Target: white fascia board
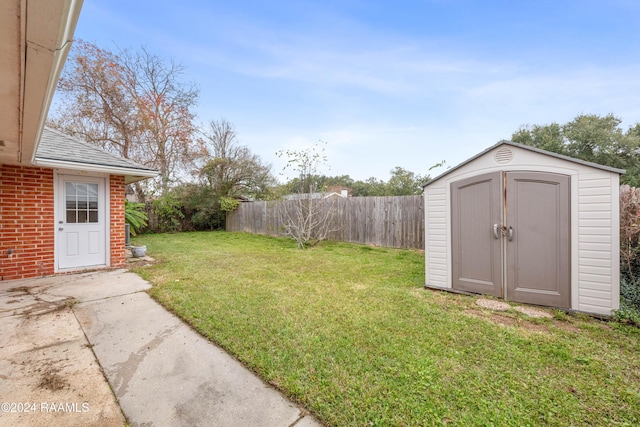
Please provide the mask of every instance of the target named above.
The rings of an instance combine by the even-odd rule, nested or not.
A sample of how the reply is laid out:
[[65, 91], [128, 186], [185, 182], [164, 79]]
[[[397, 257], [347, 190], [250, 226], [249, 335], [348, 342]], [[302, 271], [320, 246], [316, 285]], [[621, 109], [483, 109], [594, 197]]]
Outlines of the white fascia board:
[[147, 178], [152, 178], [158, 176], [159, 172], [151, 170], [137, 169], [133, 169], [112, 166], [88, 164], [84, 163], [75, 163], [66, 161], [47, 159], [38, 159], [36, 158], [34, 162], [34, 166], [55, 168], [75, 170], [79, 170], [89, 172], [102, 173], [106, 173], [114, 175], [123, 175]]
[[[71, 46], [73, 37], [83, 3], [83, 0], [63, 0], [63, 4], [61, 14], [61, 24], [58, 30], [58, 34], [52, 54], [52, 60], [42, 107], [37, 125], [33, 149], [30, 154], [31, 165], [35, 163], [35, 159], [42, 133], [54, 94]], [[27, 160], [20, 158], [20, 162]], [[28, 45], [31, 40], [27, 40]]]

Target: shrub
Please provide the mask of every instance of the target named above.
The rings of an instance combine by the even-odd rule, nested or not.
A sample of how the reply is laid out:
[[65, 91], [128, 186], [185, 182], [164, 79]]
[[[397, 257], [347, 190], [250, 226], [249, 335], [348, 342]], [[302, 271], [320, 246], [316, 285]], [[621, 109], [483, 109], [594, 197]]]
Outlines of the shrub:
[[220, 200], [220, 207], [222, 211], [227, 212], [231, 212], [235, 210], [239, 206], [240, 202], [239, 200], [229, 197], [221, 197]]
[[620, 260], [621, 266], [620, 301], [620, 309], [614, 314], [618, 320], [625, 320], [640, 325], [640, 189], [622, 186], [620, 196]]
[[176, 196], [174, 192], [169, 192], [169, 193], [153, 201], [152, 206], [157, 218], [157, 227], [159, 232], [176, 231], [180, 231], [181, 220], [185, 217], [181, 209], [181, 205], [180, 201]]
[[139, 203], [131, 202], [125, 199], [125, 223], [130, 225], [130, 229], [131, 235], [135, 236], [142, 231], [143, 227], [147, 226], [148, 217], [144, 209], [144, 203]]
[[640, 325], [640, 286], [631, 282], [626, 278], [623, 277], [621, 281], [620, 290], [620, 309], [616, 311], [615, 316], [617, 320], [631, 322], [637, 325]]
[[621, 302], [623, 302], [630, 307], [640, 312], [640, 287], [623, 278], [621, 281], [620, 293], [621, 297]]
[[185, 184], [177, 189], [182, 205], [185, 218], [185, 231], [224, 229], [225, 214], [221, 210], [218, 198], [210, 187], [204, 185], [190, 184]]

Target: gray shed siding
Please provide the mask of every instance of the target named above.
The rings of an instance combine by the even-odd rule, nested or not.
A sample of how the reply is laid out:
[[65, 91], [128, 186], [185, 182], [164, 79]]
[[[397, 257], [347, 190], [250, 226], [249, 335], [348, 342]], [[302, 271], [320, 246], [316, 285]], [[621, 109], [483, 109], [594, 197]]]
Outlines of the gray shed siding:
[[427, 184], [424, 191], [425, 211], [425, 252], [426, 286], [451, 288], [452, 279], [451, 262], [451, 203], [450, 184], [455, 181], [485, 173], [497, 171], [538, 171], [570, 175], [571, 181], [571, 309], [602, 315], [612, 315], [612, 310], [619, 309], [619, 173], [606, 168], [593, 167], [583, 162], [575, 162], [535, 150], [531, 150], [511, 145], [512, 158], [506, 163], [500, 151], [504, 152], [504, 146], [496, 146]]

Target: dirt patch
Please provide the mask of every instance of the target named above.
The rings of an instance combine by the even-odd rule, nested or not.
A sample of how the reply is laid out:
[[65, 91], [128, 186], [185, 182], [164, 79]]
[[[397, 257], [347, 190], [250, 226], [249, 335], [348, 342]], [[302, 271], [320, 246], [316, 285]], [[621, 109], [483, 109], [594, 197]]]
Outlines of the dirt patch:
[[30, 294], [30, 290], [29, 287], [25, 286], [19, 286], [21, 287], [16, 287], [8, 289], [7, 292], [15, 293], [17, 292], [21, 292], [25, 294]]
[[479, 310], [467, 309], [468, 310], [464, 310], [463, 313], [472, 317], [484, 319], [486, 318], [485, 313]]
[[518, 325], [518, 323], [517, 319], [508, 316], [504, 316], [500, 314], [496, 313], [491, 313], [489, 317], [489, 319], [495, 323], [505, 326], [514, 326]]
[[20, 314], [26, 316], [36, 316], [63, 310], [67, 308], [64, 304], [54, 303], [42, 301], [38, 301], [37, 303], [31, 305]]
[[541, 309], [537, 308], [530, 307], [524, 306], [517, 306], [513, 309], [532, 318], [552, 318], [553, 316], [549, 313]]
[[63, 377], [59, 373], [60, 369], [51, 367], [47, 367], [41, 376], [40, 381], [37, 386], [39, 388], [48, 390], [53, 391], [61, 390], [69, 387], [69, 382]]
[[505, 302], [501, 301], [494, 300], [482, 298], [476, 300], [476, 304], [481, 307], [497, 311], [507, 311], [511, 309], [511, 305]]
[[559, 329], [562, 329], [569, 332], [575, 332], [573, 333], [581, 332], [581, 329], [572, 323], [568, 321], [561, 321], [555, 320], [551, 323]]
[[156, 261], [155, 259], [149, 256], [140, 257], [138, 258], [131, 256], [127, 256], [126, 261], [127, 265], [131, 267], [146, 267], [155, 263]]
[[41, 297], [38, 289], [25, 286], [20, 286], [11, 288], [6, 291], [7, 295], [11, 295], [11, 300], [2, 302], [5, 306], [12, 305], [19, 305], [18, 309], [14, 307], [10, 310], [15, 315], [30, 316], [39, 315], [67, 309], [72, 307], [79, 302], [75, 299], [70, 297]]
[[550, 332], [547, 326], [527, 321], [524, 319], [504, 314], [494, 312], [472, 309], [468, 309], [463, 311], [466, 315], [504, 326], [511, 326], [525, 329], [529, 331], [542, 332]]
[[535, 323], [530, 322], [525, 320], [521, 320], [520, 322], [520, 326], [530, 331], [537, 332], [546, 333], [550, 332], [549, 328], [546, 325]]

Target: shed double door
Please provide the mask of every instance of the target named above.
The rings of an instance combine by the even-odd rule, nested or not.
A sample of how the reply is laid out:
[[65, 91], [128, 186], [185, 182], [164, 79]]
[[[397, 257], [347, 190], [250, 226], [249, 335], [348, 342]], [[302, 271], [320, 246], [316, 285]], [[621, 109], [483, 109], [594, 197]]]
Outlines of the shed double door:
[[496, 296], [518, 302], [570, 308], [570, 176], [550, 173], [517, 171], [489, 173], [451, 183], [452, 263], [452, 287], [459, 290]]

